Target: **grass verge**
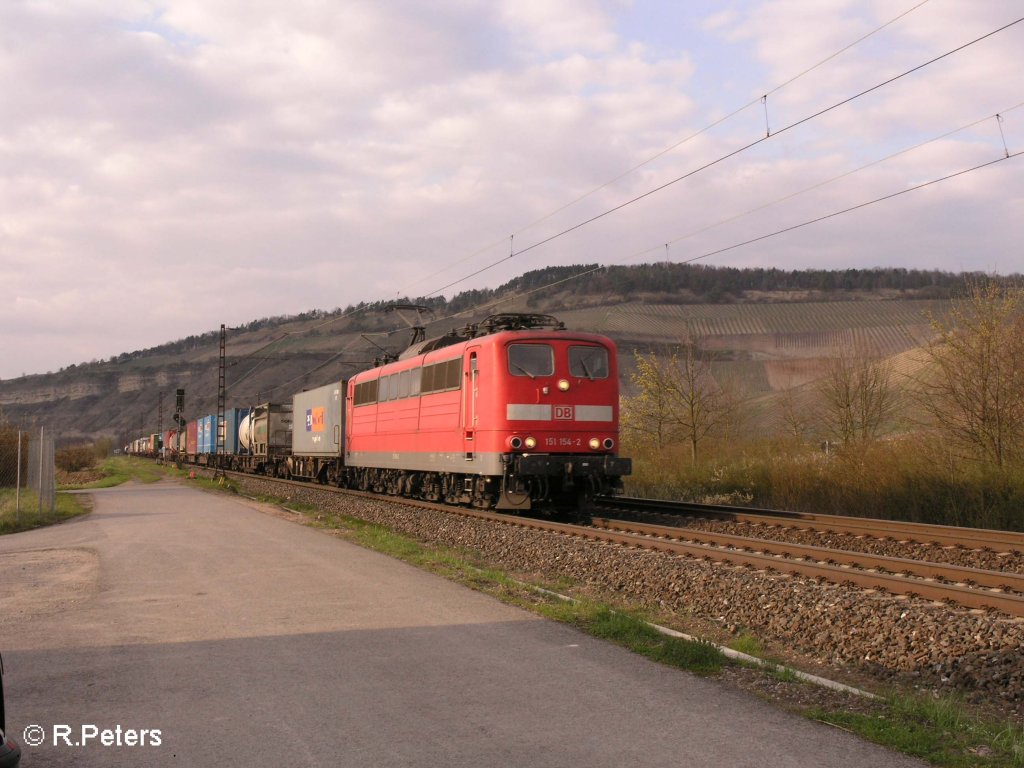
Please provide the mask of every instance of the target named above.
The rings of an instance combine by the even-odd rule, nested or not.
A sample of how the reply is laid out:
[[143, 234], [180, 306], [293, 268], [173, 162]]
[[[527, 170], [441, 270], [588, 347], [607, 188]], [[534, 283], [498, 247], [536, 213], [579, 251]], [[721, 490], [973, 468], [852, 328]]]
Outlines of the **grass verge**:
[[1024, 727], [1016, 724], [982, 719], [969, 713], [963, 703], [954, 697], [938, 697], [923, 695], [894, 694], [886, 699], [884, 711], [879, 715], [845, 712], [830, 712], [814, 709], [806, 711], [807, 716], [848, 730], [876, 743], [883, 744], [906, 754], [926, 760], [933, 765], [954, 768], [973, 768], [978, 765], [993, 768], [1010, 768], [1024, 765]]
[[148, 484], [158, 481], [173, 471], [173, 467], [166, 465], [159, 465], [150, 460], [124, 456], [106, 458], [100, 465], [99, 469], [103, 477], [95, 481], [83, 484], [70, 484], [60, 486], [64, 490], [75, 490], [104, 488], [116, 486], [132, 480]]
[[66, 494], [57, 493], [54, 512], [39, 512], [38, 494], [30, 490], [22, 489], [20, 496], [20, 512], [18, 507], [16, 490], [11, 488], [0, 489], [0, 535], [22, 531], [54, 524], [90, 511], [82, 498]]

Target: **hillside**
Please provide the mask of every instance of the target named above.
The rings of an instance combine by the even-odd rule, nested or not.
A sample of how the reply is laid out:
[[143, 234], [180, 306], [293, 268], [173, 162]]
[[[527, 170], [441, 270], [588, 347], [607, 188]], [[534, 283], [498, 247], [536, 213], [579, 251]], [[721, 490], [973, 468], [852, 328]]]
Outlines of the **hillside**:
[[[530, 272], [495, 290], [466, 292], [449, 301], [430, 299], [436, 320], [427, 324], [427, 336], [439, 335], [496, 311], [540, 311], [557, 315], [569, 328], [606, 333], [619, 344], [626, 383], [634, 352], [674, 345], [686, 333], [699, 335], [718, 359], [716, 375], [735, 378], [752, 397], [770, 398], [759, 410], [770, 410], [771, 395], [809, 383], [821, 375], [825, 361], [840, 350], [863, 346], [887, 356], [905, 356], [927, 336], [927, 313], [943, 313], [947, 296], [966, 277], [895, 270], [856, 271], [845, 273], [787, 273], [759, 270], [722, 270], [675, 265], [654, 265], [593, 271], [593, 265]], [[170, 427], [175, 388], [186, 389], [186, 415], [191, 418], [216, 410], [219, 333], [213, 332], [102, 361], [0, 382], [0, 406], [4, 419], [21, 426], [43, 425], [57, 430], [64, 443], [108, 434], [117, 441], [157, 429], [159, 395], [163, 392], [163, 427]], [[289, 399], [294, 392], [345, 377], [372, 365], [382, 351], [399, 352], [411, 334], [398, 313], [385, 311], [382, 303], [327, 312], [315, 311], [291, 318], [264, 318], [227, 333], [227, 404], [247, 405], [262, 401]], [[505, 296], [499, 307], [470, 311]], [[560, 281], [582, 272], [584, 276], [567, 284]]]

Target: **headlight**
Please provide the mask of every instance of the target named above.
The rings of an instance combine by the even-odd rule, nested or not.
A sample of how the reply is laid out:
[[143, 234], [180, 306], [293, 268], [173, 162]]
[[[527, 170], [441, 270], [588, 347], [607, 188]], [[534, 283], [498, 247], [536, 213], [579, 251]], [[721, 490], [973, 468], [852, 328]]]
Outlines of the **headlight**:
[[569, 381], [565, 379], [558, 380], [558, 389], [563, 392], [567, 392], [570, 387]]
[[599, 439], [595, 437], [589, 440], [589, 447], [593, 450], [597, 450], [600, 448], [601, 444]]
[[532, 437], [527, 437], [524, 442], [526, 448], [531, 450], [536, 447], [537, 443], [536, 439]]
[[614, 447], [615, 443], [612, 438], [606, 438], [603, 442], [604, 448], [610, 450]]
[[521, 438], [517, 436], [510, 438], [510, 444], [511, 448], [517, 450], [521, 448], [523, 444], [523, 442]]

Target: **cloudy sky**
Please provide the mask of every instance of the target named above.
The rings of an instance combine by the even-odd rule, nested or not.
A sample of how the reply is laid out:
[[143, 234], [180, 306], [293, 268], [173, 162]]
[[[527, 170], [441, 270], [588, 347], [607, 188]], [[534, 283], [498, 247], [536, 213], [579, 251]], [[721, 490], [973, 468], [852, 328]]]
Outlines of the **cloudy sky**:
[[[716, 265], [838, 268], [880, 266], [1024, 272], [1024, 158], [1016, 158], [784, 235], [736, 249], [735, 244], [1024, 150], [1024, 22], [811, 120], [802, 120], [1024, 16], [1020, 0], [741, 0], [289, 0], [3, 0], [0, 4], [0, 378], [44, 372], [263, 317], [371, 300], [497, 285], [524, 271], [554, 264], [688, 260], [727, 248], [704, 261]], [[763, 138], [757, 145], [542, 246], [533, 245]]]

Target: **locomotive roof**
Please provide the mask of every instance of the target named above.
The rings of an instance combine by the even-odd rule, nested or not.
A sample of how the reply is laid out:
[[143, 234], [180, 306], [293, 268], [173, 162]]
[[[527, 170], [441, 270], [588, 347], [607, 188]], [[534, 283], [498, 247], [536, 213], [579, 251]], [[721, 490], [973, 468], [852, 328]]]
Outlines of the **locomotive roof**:
[[398, 359], [403, 360], [438, 349], [473, 339], [496, 334], [506, 331], [536, 330], [546, 328], [557, 331], [565, 330], [564, 324], [551, 315], [532, 313], [509, 313], [491, 314], [481, 322], [471, 323], [461, 329], [453, 329], [443, 336], [432, 338], [412, 345], [399, 355]]
[[401, 364], [410, 362], [414, 359], [449, 346], [460, 345], [464, 348], [459, 350], [454, 354], [461, 355], [465, 346], [474, 343], [482, 344], [503, 343], [519, 340], [554, 341], [580, 341], [592, 343], [612, 343], [608, 336], [584, 331], [567, 331], [563, 329], [521, 329], [517, 330], [500, 330], [479, 336], [469, 337], [452, 334], [427, 340], [411, 346], [399, 356], [398, 360], [368, 369], [354, 375], [351, 379], [361, 378], [367, 374], [375, 374], [385, 369], [404, 370], [414, 366]]

